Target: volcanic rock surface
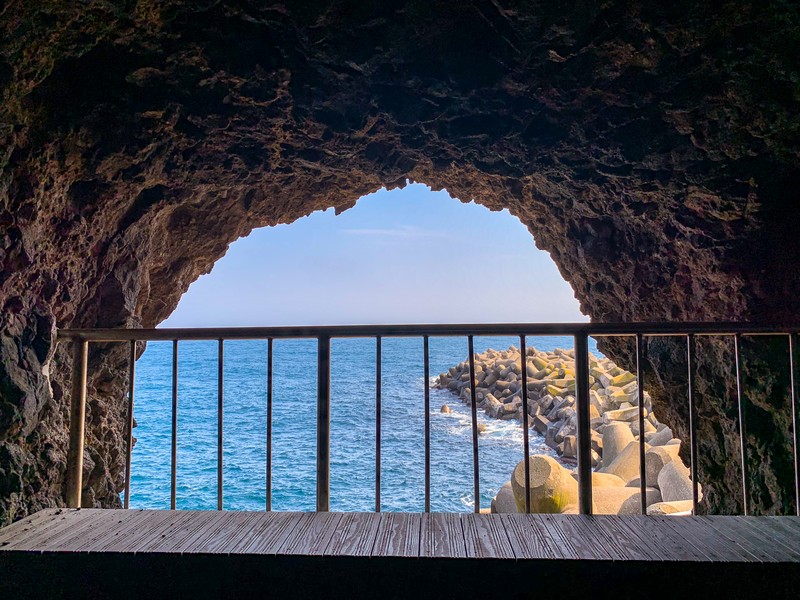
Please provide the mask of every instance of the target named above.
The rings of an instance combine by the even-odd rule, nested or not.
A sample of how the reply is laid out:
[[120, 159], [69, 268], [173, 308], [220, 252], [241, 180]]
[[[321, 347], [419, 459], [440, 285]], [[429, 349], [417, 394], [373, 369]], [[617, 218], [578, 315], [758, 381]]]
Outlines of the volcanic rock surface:
[[[538, 247], [549, 252], [593, 321], [701, 320], [797, 322], [795, 303], [800, 294], [798, 216], [794, 205], [800, 184], [800, 4], [785, 1], [561, 3], [548, 1], [262, 2], [240, 1], [36, 2], [10, 0], [0, 15], [0, 523], [61, 502], [68, 420], [68, 348], [54, 343], [55, 327], [152, 327], [168, 316], [192, 281], [210, 270], [232, 242], [257, 227], [289, 222], [318, 209], [349, 209], [360, 195], [415, 180], [494, 209], [507, 208], [528, 226]], [[773, 372], [786, 355], [784, 339], [759, 359], [747, 358], [752, 407], [748, 431], [755, 511], [778, 513], [793, 509], [787, 383]], [[731, 351], [726, 341], [712, 340], [701, 349], [704, 376], [698, 432], [706, 509], [724, 513], [739, 509], [736, 407], [730, 396]], [[125, 348], [92, 347], [84, 499], [85, 506], [117, 506], [122, 486]], [[650, 383], [656, 415], [686, 439], [686, 407], [678, 399], [686, 354], [678, 343], [654, 339], [650, 345]], [[622, 342], [602, 346], [625, 365], [631, 349]]]

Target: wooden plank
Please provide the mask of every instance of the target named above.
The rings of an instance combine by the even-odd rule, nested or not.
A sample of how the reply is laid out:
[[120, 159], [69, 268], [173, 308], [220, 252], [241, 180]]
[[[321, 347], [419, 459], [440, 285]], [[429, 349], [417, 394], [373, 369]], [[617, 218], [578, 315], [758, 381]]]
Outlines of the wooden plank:
[[100, 518], [100, 510], [82, 509], [78, 511], [63, 514], [50, 523], [47, 523], [16, 543], [10, 544], [7, 548], [13, 550], [31, 550], [40, 551], [49, 550], [50, 546], [76, 535], [80, 536], [87, 530], [96, 519]]
[[207, 515], [202, 523], [195, 525], [180, 541], [169, 546], [159, 547], [158, 551], [162, 552], [183, 553], [192, 551], [196, 548], [200, 541], [212, 537], [219, 536], [225, 529], [233, 516], [238, 513], [227, 511], [215, 511], [205, 514]]
[[585, 539], [591, 543], [596, 544], [601, 548], [614, 560], [646, 560], [645, 554], [640, 549], [640, 544], [631, 542], [632, 534], [629, 530], [613, 526], [614, 520], [619, 520], [621, 516], [613, 515], [611, 519], [603, 518], [609, 515], [584, 515], [574, 520], [579, 530], [583, 532]]
[[783, 539], [784, 543], [788, 543], [793, 550], [800, 550], [800, 518], [795, 517], [777, 516], [759, 517], [766, 521], [769, 529], [781, 531], [783, 535]]
[[726, 544], [722, 544], [719, 536], [715, 531], [706, 529], [702, 523], [694, 521], [693, 517], [687, 516], [673, 517], [675, 516], [653, 515], [648, 518], [663, 531], [672, 534], [674, 539], [679, 540], [695, 549], [699, 553], [712, 562], [726, 562], [742, 558], [735, 549], [725, 548]]
[[537, 515], [515, 514], [502, 514], [501, 518], [516, 558], [521, 559], [569, 559], [576, 558], [570, 547], [565, 547], [554, 539], [549, 533], [544, 532], [544, 521]]
[[468, 513], [462, 515], [461, 519], [463, 528], [467, 556], [471, 558], [491, 558], [514, 559], [515, 555], [502, 521], [499, 515], [493, 514], [482, 514]]
[[264, 517], [264, 513], [249, 511], [237, 511], [229, 513], [225, 512], [226, 517], [221, 525], [207, 531], [205, 535], [194, 540], [192, 546], [186, 545], [180, 550], [184, 554], [227, 554], [230, 546], [240, 540], [244, 539], [247, 534], [257, 526], [258, 521]]
[[216, 553], [239, 554], [253, 553], [253, 548], [257, 548], [280, 536], [286, 528], [290, 530], [296, 525], [297, 513], [272, 511], [261, 515], [253, 522], [252, 528], [244, 530], [240, 538], [227, 540], [216, 548]]
[[[58, 541], [52, 540], [47, 546], [47, 550], [52, 551], [75, 552], [85, 552], [95, 545], [101, 544], [111, 536], [115, 530], [119, 528], [119, 523], [124, 521], [129, 517], [124, 510], [99, 510], [90, 518], [90, 522], [83, 528], [74, 528], [69, 535], [65, 536]], [[147, 512], [141, 512], [139, 518], [146, 518]]]
[[170, 519], [172, 514], [169, 510], [153, 510], [132, 512], [118, 511], [118, 520], [113, 529], [108, 532], [104, 539], [99, 540], [95, 543], [86, 547], [86, 551], [97, 552], [130, 552], [140, 544], [142, 540], [148, 537], [151, 533], [152, 528], [157, 527], [162, 523]]
[[652, 516], [661, 526], [671, 528], [678, 537], [685, 540], [696, 548], [712, 561], [719, 562], [761, 562], [756, 558], [737, 544], [733, 543], [722, 536], [706, 522], [689, 516]]
[[213, 527], [218, 519], [225, 519], [223, 511], [176, 511], [169, 521], [169, 525], [161, 531], [160, 535], [153, 535], [146, 538], [133, 548], [133, 552], [152, 553], [159, 553], [180, 552], [182, 548], [189, 546], [192, 540], [203, 535], [208, 528]]
[[370, 556], [375, 542], [380, 522], [380, 515], [373, 513], [349, 513], [344, 516], [336, 533], [331, 539], [323, 554], [332, 556]]
[[424, 514], [390, 513], [286, 513], [175, 511], [73, 510], [47, 509], [2, 530], [0, 551], [123, 552], [237, 553], [345, 556], [420, 556], [435, 558], [559, 559], [730, 562], [800, 562], [800, 520], [792, 517], [710, 517], [535, 515], [486, 515], [443, 513]]
[[699, 516], [694, 518], [705, 521], [710, 526], [714, 528], [720, 535], [744, 549], [760, 562], [775, 562], [779, 560], [776, 556], [765, 548], [763, 541], [756, 537], [750, 534], [748, 530], [742, 530], [730, 527], [729, 523], [735, 522], [738, 517], [724, 516]]
[[0, 530], [0, 550], [11, 542], [27, 535], [31, 531], [36, 528], [41, 527], [43, 523], [53, 521], [57, 517], [68, 511], [73, 511], [78, 509], [50, 508], [41, 510], [1, 529]]
[[704, 518], [708, 524], [729, 540], [737, 544], [751, 554], [761, 562], [781, 562], [781, 552], [771, 548], [774, 544], [770, 539], [761, 537], [746, 527], [741, 527], [740, 522], [745, 517], [737, 516], [708, 516]]
[[618, 528], [629, 533], [636, 540], [640, 547], [641, 551], [646, 553], [654, 561], [673, 561], [677, 560], [671, 547], [663, 547], [666, 539], [671, 546], [676, 546], [676, 541], [671, 536], [665, 536], [663, 531], [657, 533], [653, 531], [654, 523], [650, 518], [638, 519], [627, 519], [627, 518], [616, 524]]
[[736, 520], [736, 525], [741, 528], [745, 529], [749, 529], [751, 534], [759, 538], [773, 550], [781, 555], [779, 558], [784, 561], [796, 562], [800, 561], [800, 552], [795, 550], [793, 541], [787, 538], [785, 534], [780, 528], [771, 526], [769, 522], [762, 517], [747, 517]]
[[[268, 555], [275, 555], [277, 550], [290, 536], [301, 535], [314, 517], [314, 513], [269, 513], [270, 518], [264, 520], [271, 526], [264, 530], [245, 551], [248, 553]], [[279, 514], [281, 518], [276, 518]]]
[[[674, 551], [675, 546], [680, 547], [682, 541], [668, 532], [661, 531], [656, 535], [652, 530], [656, 523], [648, 517], [640, 515], [627, 515], [623, 517], [616, 517], [612, 516], [608, 518], [609, 526], [619, 530], [621, 536], [629, 535], [630, 543], [636, 544], [638, 552], [642, 555], [644, 560], [654, 561], [675, 560]], [[664, 540], [669, 540], [672, 544], [666, 548], [659, 547]]]
[[421, 516], [420, 543], [420, 556], [427, 557], [434, 557], [463, 558], [467, 556], [461, 519], [461, 515], [454, 513], [426, 513]]
[[389, 556], [420, 557], [420, 538], [421, 518], [419, 514], [401, 513], [379, 513], [380, 521], [372, 551], [372, 556], [391, 557]]
[[[53, 514], [48, 516], [43, 519], [39, 519], [32, 521], [31, 525], [15, 532], [14, 536], [9, 536], [2, 548], [4, 550], [12, 550], [18, 547], [20, 544], [44, 538], [50, 532], [55, 531], [66, 526], [65, 524], [73, 521], [74, 517], [74, 513], [78, 513], [78, 509], [69, 509], [69, 511], [63, 511], [57, 514]], [[88, 517], [89, 513], [83, 511], [83, 517]]]
[[615, 560], [634, 560], [645, 561], [660, 560], [660, 555], [650, 547], [646, 537], [642, 535], [645, 517], [637, 516], [597, 515], [591, 517], [592, 531], [596, 539], [607, 548]]
[[797, 562], [800, 558], [800, 531], [796, 531], [793, 527], [787, 529], [779, 522], [769, 520], [769, 517], [746, 517], [741, 522], [743, 525], [760, 532], [761, 536], [776, 542], [785, 548], [785, 553], [792, 561]]
[[579, 558], [585, 560], [611, 560], [612, 556], [606, 551], [600, 545], [581, 524], [582, 515], [546, 515], [546, 521], [552, 530], [559, 533], [560, 537], [566, 541], [567, 540], [576, 553]]
[[538, 528], [550, 549], [560, 549], [556, 552], [556, 556], [565, 559], [578, 559], [579, 555], [572, 541], [559, 527], [555, 526], [552, 519], [552, 515], [544, 514], [530, 514], [529, 518], [534, 519]]
[[800, 535], [800, 517], [796, 516], [766, 516], [765, 519], [779, 523], [785, 527], [787, 531], [793, 531], [795, 535]]
[[301, 535], [294, 535], [286, 539], [284, 543], [276, 550], [276, 554], [318, 556], [322, 556], [334, 534], [342, 518], [342, 513], [334, 512], [312, 513], [313, 517]]

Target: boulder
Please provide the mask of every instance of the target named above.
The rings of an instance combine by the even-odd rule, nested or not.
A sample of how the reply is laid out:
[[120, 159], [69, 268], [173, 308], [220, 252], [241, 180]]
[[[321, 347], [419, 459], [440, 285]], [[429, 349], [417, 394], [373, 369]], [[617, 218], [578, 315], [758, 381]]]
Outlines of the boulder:
[[[648, 419], [644, 419], [644, 430], [645, 434], [652, 433], [656, 432], [656, 430], [652, 423]], [[635, 435], [639, 435], [638, 426], [639, 428], [638, 419], [632, 423], [632, 430]]]
[[651, 446], [659, 446], [664, 445], [669, 442], [674, 438], [672, 430], [668, 427], [664, 427], [664, 428], [654, 434], [650, 436], [648, 441]]
[[511, 482], [506, 482], [497, 493], [491, 503], [491, 512], [500, 514], [509, 513], [514, 513], [518, 512], [516, 503], [512, 487]]
[[689, 471], [680, 461], [674, 460], [664, 466], [660, 471], [657, 481], [664, 502], [683, 501], [692, 500], [693, 494], [692, 483], [689, 476]]
[[548, 394], [546, 394], [539, 399], [538, 402], [541, 408], [541, 413], [548, 413], [552, 408], [555, 401], [554, 397]]
[[631, 422], [638, 419], [639, 408], [634, 406], [627, 408], [622, 408], [615, 410], [606, 411], [603, 415], [604, 422], [608, 424], [614, 421]]
[[566, 435], [563, 441], [564, 447], [563, 452], [563, 456], [569, 458], [573, 458], [577, 457], [577, 443], [575, 435]]
[[[640, 490], [628, 487], [600, 487], [593, 490], [593, 514], [641, 514], [640, 496]], [[653, 503], [661, 500], [657, 490], [648, 487], [647, 494], [647, 499]]]
[[613, 378], [611, 382], [613, 386], [624, 386], [629, 383], [635, 382], [636, 376], [632, 373], [627, 371], [623, 371], [618, 375]]
[[551, 422], [544, 416], [539, 414], [534, 416], [533, 421], [535, 430], [542, 435], [545, 435]]
[[521, 407], [521, 398], [515, 397], [509, 401], [503, 403], [496, 416], [501, 419], [510, 419], [515, 418]]
[[596, 452], [601, 453], [603, 448], [602, 435], [595, 431], [596, 430], [591, 430], [590, 435], [591, 448]]
[[555, 441], [559, 443], [563, 442], [566, 437], [570, 435], [575, 435], [577, 432], [577, 428], [575, 423], [570, 420], [565, 420], [561, 425], [555, 435]]
[[[640, 476], [639, 442], [631, 441], [614, 459], [609, 465], [604, 462], [604, 466], [601, 470], [601, 472], [614, 474], [627, 482], [635, 478]], [[649, 446], [645, 445], [645, 451], [649, 450]]]
[[[617, 514], [624, 515], [628, 515], [641, 514], [641, 492], [638, 488], [636, 493], [632, 495], [623, 502]], [[662, 500], [659, 490], [649, 487], [645, 489], [646, 507], [659, 502]]]
[[624, 448], [635, 440], [627, 424], [618, 422], [607, 424], [602, 433], [602, 455], [604, 464], [609, 465]]
[[545, 434], [545, 444], [552, 449], [556, 449], [559, 443], [555, 440], [555, 436], [561, 424], [555, 423], [550, 423]]
[[675, 460], [679, 460], [678, 453], [679, 446], [656, 446], [647, 451], [645, 455], [646, 475], [646, 481], [651, 485], [657, 485], [658, 477], [661, 471], [665, 465]]
[[685, 501], [660, 502], [652, 504], [647, 507], [647, 515], [688, 515], [692, 513], [693, 507], [693, 500], [683, 500]]
[[[530, 483], [530, 504], [532, 512], [558, 514], [569, 506], [578, 504], [578, 485], [576, 480], [571, 476], [571, 472], [560, 464], [552, 457], [543, 455], [534, 455], [529, 458]], [[512, 488], [518, 511], [524, 513], [525, 505], [525, 468], [524, 461], [520, 461], [514, 469], [511, 482]]]
[[[596, 471], [592, 473], [592, 485], [593, 489], [603, 487], [625, 487], [625, 482], [616, 475]], [[578, 476], [576, 472], [571, 472], [576, 481]]]
[[503, 403], [498, 400], [494, 395], [489, 393], [486, 397], [484, 401], [484, 410], [487, 415], [491, 417], [497, 417], [502, 414], [503, 408]]

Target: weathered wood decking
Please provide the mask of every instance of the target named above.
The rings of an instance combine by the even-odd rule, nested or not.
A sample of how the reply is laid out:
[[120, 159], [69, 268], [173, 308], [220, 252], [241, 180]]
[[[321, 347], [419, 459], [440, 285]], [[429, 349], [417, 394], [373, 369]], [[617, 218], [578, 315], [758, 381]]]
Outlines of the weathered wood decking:
[[584, 593], [655, 597], [702, 591], [709, 593], [797, 595], [800, 578], [800, 517], [653, 517], [627, 516], [323, 513], [84, 510], [49, 509], [0, 530], [0, 597], [81, 596], [85, 597], [161, 595], [234, 596], [271, 591], [285, 597], [378, 596], [436, 595], [441, 597], [536, 596], [549, 592], [568, 596]]

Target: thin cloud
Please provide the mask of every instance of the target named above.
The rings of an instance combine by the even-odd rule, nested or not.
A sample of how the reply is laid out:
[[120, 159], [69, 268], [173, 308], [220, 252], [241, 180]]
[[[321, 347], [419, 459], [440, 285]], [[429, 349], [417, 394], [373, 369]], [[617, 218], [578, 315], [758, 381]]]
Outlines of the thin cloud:
[[453, 235], [449, 233], [440, 231], [425, 229], [413, 226], [401, 226], [394, 228], [366, 228], [348, 229], [342, 230], [344, 234], [360, 236], [371, 236], [384, 238], [407, 239], [419, 239], [423, 238], [434, 239], [454, 239]]

